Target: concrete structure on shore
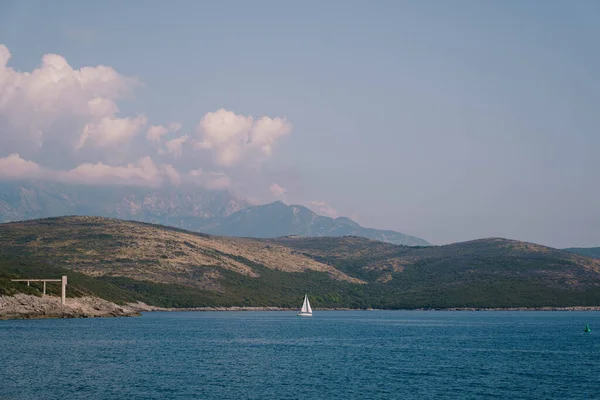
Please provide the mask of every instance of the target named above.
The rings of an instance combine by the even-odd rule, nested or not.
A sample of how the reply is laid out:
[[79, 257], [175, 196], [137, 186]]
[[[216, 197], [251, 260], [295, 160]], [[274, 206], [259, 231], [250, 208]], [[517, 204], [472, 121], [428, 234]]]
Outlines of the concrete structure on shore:
[[46, 282], [61, 282], [61, 304], [65, 306], [66, 298], [66, 294], [67, 276], [62, 276], [61, 279], [11, 279], [11, 281], [16, 282], [27, 282], [27, 286], [30, 286], [30, 282], [43, 282], [43, 295], [46, 295]]

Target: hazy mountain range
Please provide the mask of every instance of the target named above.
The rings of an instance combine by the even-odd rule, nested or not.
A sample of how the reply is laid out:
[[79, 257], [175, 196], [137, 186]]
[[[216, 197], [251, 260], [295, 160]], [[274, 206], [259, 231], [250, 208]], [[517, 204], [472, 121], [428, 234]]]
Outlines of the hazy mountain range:
[[332, 218], [318, 215], [302, 205], [287, 205], [279, 201], [263, 205], [252, 205], [244, 199], [224, 190], [218, 191], [209, 190], [194, 186], [183, 186], [159, 189], [140, 187], [71, 185], [43, 182], [0, 182], [0, 222], [5, 222], [71, 215], [107, 217], [153, 223], [200, 232], [229, 236], [241, 236], [265, 238], [293, 235], [302, 236], [337, 236], [352, 235], [397, 244], [415, 246], [430, 246], [426, 240], [394, 231], [365, 228], [346, 217]]
[[217, 218], [208, 221], [200, 230], [208, 233], [220, 235], [237, 236], [264, 238], [287, 236], [291, 235], [309, 237], [326, 237], [357, 236], [390, 243], [412, 246], [427, 246], [431, 244], [422, 239], [393, 231], [365, 228], [348, 218], [344, 217], [333, 218], [324, 216], [319, 216], [309, 209], [300, 205], [287, 205], [280, 201], [257, 206], [249, 206], [222, 218]]

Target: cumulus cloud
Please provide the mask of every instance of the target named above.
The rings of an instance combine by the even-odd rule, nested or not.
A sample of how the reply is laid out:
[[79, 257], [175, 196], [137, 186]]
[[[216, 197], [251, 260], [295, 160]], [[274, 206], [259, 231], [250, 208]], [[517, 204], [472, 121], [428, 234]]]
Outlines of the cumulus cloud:
[[159, 186], [168, 182], [177, 185], [182, 181], [179, 174], [170, 164], [166, 164], [157, 166], [149, 157], [140, 158], [137, 162], [127, 164], [123, 166], [112, 166], [101, 163], [84, 163], [70, 170], [54, 170], [43, 167], [34, 162], [22, 159], [18, 154], [13, 154], [7, 157], [0, 158], [0, 178], [11, 179], [42, 178], [40, 179], [70, 183], [135, 185], [148, 186]]
[[84, 127], [78, 143], [75, 149], [79, 149], [85, 145], [91, 145], [101, 147], [105, 147], [125, 144], [129, 143], [134, 135], [139, 132], [142, 127], [146, 124], [147, 120], [143, 115], [135, 118], [125, 118], [105, 117], [98, 121], [86, 124]]
[[0, 178], [11, 179], [36, 178], [41, 177], [44, 171], [36, 163], [22, 159], [18, 154], [14, 153], [4, 158], [0, 158]]
[[259, 162], [271, 156], [273, 144], [280, 138], [291, 133], [292, 125], [284, 118], [273, 118], [265, 116], [255, 120], [250, 116], [238, 115], [231, 111], [220, 109], [215, 112], [210, 112], [205, 115], [197, 126], [196, 131], [198, 138], [194, 145], [196, 149], [212, 149], [215, 155], [215, 161], [219, 166], [232, 167], [245, 160]]
[[80, 165], [73, 169], [64, 173], [61, 172], [57, 174], [58, 179], [70, 182], [100, 184], [117, 184], [132, 185], [159, 186], [165, 182], [165, 178], [170, 176], [173, 171], [171, 166], [162, 167], [157, 167], [149, 157], [143, 157], [135, 163], [130, 163], [124, 166], [112, 166], [101, 163], [91, 164], [89, 163]]
[[228, 189], [231, 185], [231, 180], [225, 173], [221, 172], [206, 172], [201, 169], [197, 169], [189, 172], [188, 177], [190, 181], [198, 185], [206, 188], [212, 190]]
[[[115, 100], [125, 97], [138, 82], [134, 79], [122, 76], [113, 69], [105, 66], [87, 67], [73, 70], [64, 57], [54, 54], [44, 55], [40, 66], [31, 72], [19, 72], [7, 66], [11, 56], [7, 47], [0, 44], [0, 146], [9, 151], [17, 151], [16, 147], [24, 148], [29, 147], [40, 148], [47, 141], [66, 136], [72, 147], [77, 149], [87, 145], [97, 145], [101, 146], [120, 145], [129, 141], [147, 121], [144, 116], [132, 118], [120, 118], [116, 115], [119, 110]], [[14, 135], [11, 141], [7, 139], [7, 135]]]
[[146, 133], [146, 137], [150, 142], [154, 144], [158, 144], [161, 142], [161, 138], [169, 133], [173, 133], [178, 132], [181, 128], [181, 123], [172, 123], [167, 127], [159, 125], [154, 125], [148, 128]]
[[165, 144], [166, 148], [166, 153], [168, 153], [172, 155], [177, 158], [181, 157], [183, 151], [183, 147], [184, 143], [188, 140], [188, 136], [186, 135], [181, 137], [173, 139], [169, 141]]
[[334, 218], [338, 217], [339, 215], [336, 209], [335, 209], [326, 203], [322, 201], [311, 201], [310, 204], [315, 212], [320, 215], [322, 215]]
[[274, 183], [269, 188], [270, 193], [275, 197], [278, 198], [285, 198], [286, 191], [287, 190], [278, 184]]
[[177, 186], [181, 184], [182, 180], [181, 176], [177, 170], [171, 165], [169, 164], [165, 164], [161, 166], [161, 171], [165, 178], [166, 177], [173, 185]]
[[[273, 154], [277, 141], [291, 132], [292, 126], [285, 118], [265, 116], [254, 118], [223, 109], [204, 114], [195, 128], [189, 129], [194, 133], [179, 134], [183, 126], [177, 122], [154, 124], [146, 114], [121, 115], [118, 103], [131, 95], [139, 83], [137, 79], [122, 75], [110, 66], [101, 65], [73, 68], [61, 54], [47, 54], [42, 57], [39, 66], [30, 71], [19, 71], [10, 67], [11, 53], [7, 47], [0, 43], [0, 179], [24, 179], [31, 178], [92, 184], [156, 185], [190, 182], [212, 189], [223, 189], [238, 185], [257, 177], [248, 173], [249, 167], [258, 166]], [[277, 197], [285, 196], [285, 189], [277, 184]], [[155, 162], [158, 155], [168, 157], [168, 163]]]
[[148, 128], [146, 135], [146, 138], [152, 143], [156, 143], [154, 144], [160, 143], [161, 139], [161, 137], [169, 133], [169, 131], [167, 128], [157, 125], [159, 126], [152, 126]]

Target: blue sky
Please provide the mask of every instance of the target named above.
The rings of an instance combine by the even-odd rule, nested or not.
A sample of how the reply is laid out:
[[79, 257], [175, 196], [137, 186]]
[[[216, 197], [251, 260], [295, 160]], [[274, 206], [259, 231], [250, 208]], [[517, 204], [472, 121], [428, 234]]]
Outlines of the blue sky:
[[[124, 2], [5, 1], [0, 4], [0, 41], [12, 54], [8, 66], [19, 72], [34, 71], [45, 54], [60, 54], [74, 69], [105, 64], [121, 75], [139, 79], [130, 94], [117, 100], [120, 116], [146, 115], [147, 126], [180, 123], [181, 129], [164, 137], [192, 136], [204, 115], [223, 109], [242, 116], [285, 118], [291, 126], [290, 133], [279, 132], [270, 152], [261, 153], [260, 163], [249, 155], [236, 165], [215, 164], [207, 153], [191, 152], [185, 145], [182, 157], [167, 162], [181, 173], [196, 168], [227, 176], [234, 191], [264, 203], [280, 198], [289, 203], [322, 202], [366, 226], [392, 229], [419, 236], [437, 245], [495, 235], [560, 247], [600, 245], [600, 162], [598, 158], [600, 110], [600, 3], [592, 1], [513, 1], [493, 2], [375, 1], [252, 1], [132, 1]], [[144, 154], [142, 144], [131, 147], [117, 158], [92, 154], [72, 158], [73, 165], [60, 165], [56, 144], [34, 153], [0, 140], [0, 158], [18, 152], [22, 159], [65, 171], [83, 162], [122, 165]], [[286, 192], [268, 190], [275, 184]], [[142, 141], [143, 132], [131, 139]], [[156, 164], [159, 155], [150, 155]]]

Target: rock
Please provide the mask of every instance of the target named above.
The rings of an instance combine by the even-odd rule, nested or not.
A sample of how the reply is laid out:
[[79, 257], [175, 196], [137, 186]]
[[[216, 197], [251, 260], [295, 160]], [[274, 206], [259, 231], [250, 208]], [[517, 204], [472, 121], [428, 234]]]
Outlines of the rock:
[[68, 298], [64, 307], [60, 302], [60, 298], [48, 296], [40, 297], [22, 294], [18, 294], [14, 296], [0, 296], [0, 319], [20, 319], [43, 318], [78, 318], [120, 316], [137, 316], [141, 315], [138, 311], [130, 307], [123, 307], [102, 299], [94, 297]]

